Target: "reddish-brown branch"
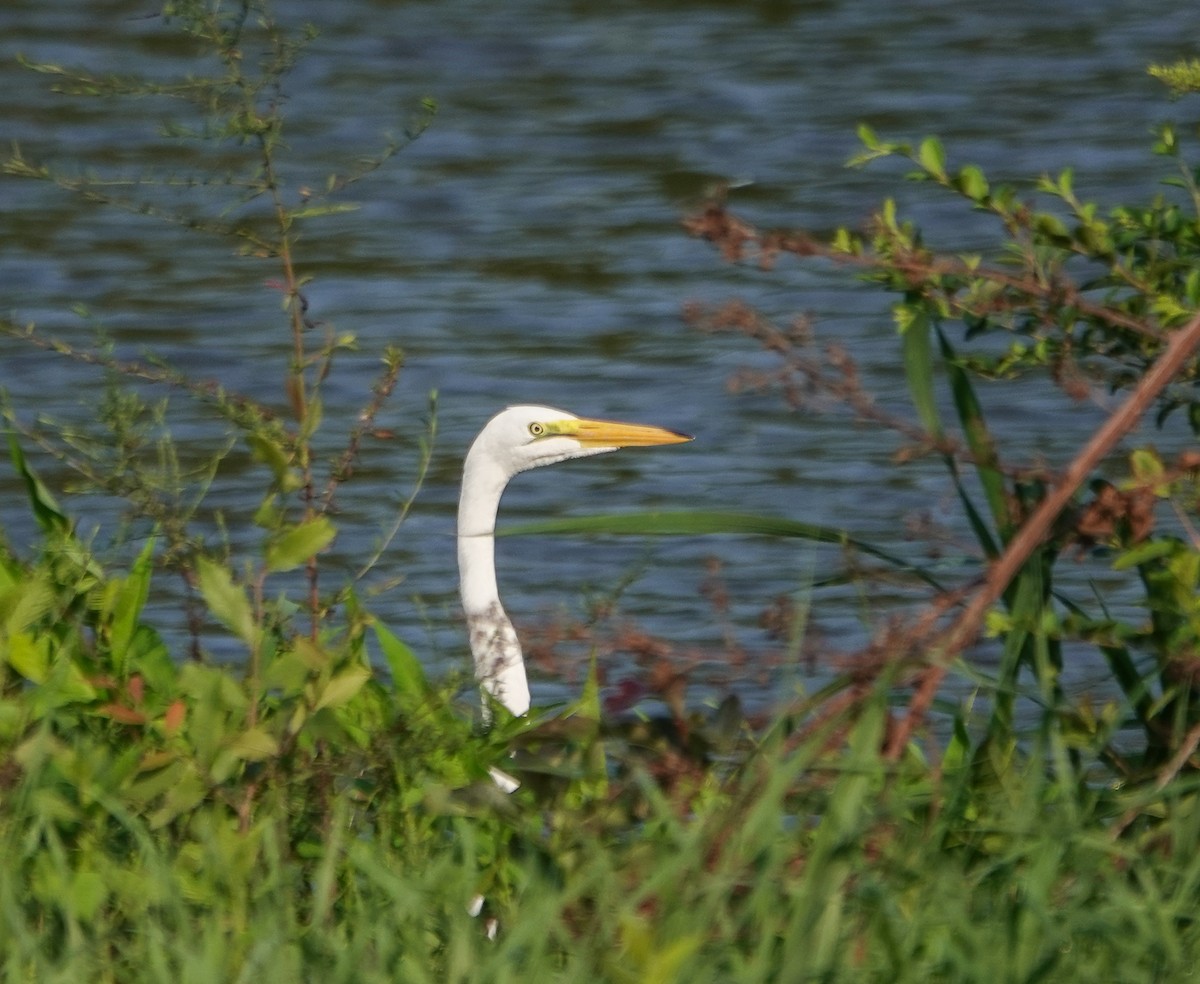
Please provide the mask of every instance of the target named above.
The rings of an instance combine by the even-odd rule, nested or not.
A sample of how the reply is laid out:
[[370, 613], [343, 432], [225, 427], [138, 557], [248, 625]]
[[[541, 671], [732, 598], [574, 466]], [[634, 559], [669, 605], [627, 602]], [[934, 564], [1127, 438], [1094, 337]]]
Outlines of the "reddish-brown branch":
[[986, 613], [999, 599], [1037, 547], [1045, 541], [1053, 523], [1086, 479], [1124, 436], [1134, 428], [1144, 413], [1200, 348], [1200, 317], [1199, 313], [1183, 328], [1171, 336], [1162, 353], [1123, 403], [1104, 423], [1075, 457], [1058, 482], [1022, 525], [959, 616], [946, 632], [930, 641], [931, 663], [923, 672], [917, 689], [909, 703], [908, 713], [891, 734], [887, 749], [888, 758], [895, 759], [899, 757], [914, 731], [924, 720], [946, 674], [951, 660], [976, 640]]
[[[1050, 533], [1053, 524], [1084, 482], [1200, 349], [1200, 313], [1179, 330], [1167, 334], [1156, 326], [1127, 313], [1090, 301], [1071, 280], [1018, 275], [920, 251], [909, 255], [884, 257], [870, 252], [855, 253], [839, 251], [801, 231], [763, 232], [728, 211], [723, 202], [714, 201], [684, 223], [689, 232], [714, 243], [728, 260], [737, 262], [753, 254], [766, 266], [780, 253], [823, 258], [862, 269], [898, 271], [919, 286], [944, 276], [984, 280], [1008, 291], [1055, 305], [1066, 304], [1086, 316], [1164, 344], [1164, 348], [1123, 403], [1094, 434], [1014, 536], [950, 627], [939, 634], [928, 628], [934, 619], [921, 619], [927, 625], [910, 633], [911, 650], [920, 648], [928, 661], [904, 717], [890, 733], [886, 751], [889, 758], [897, 759], [915, 731], [925, 719], [953, 659], [976, 640], [986, 613], [1002, 596], [1027, 561]], [[937, 288], [950, 304], [965, 311], [969, 307], [952, 286]]]
[[714, 243], [728, 261], [735, 262], [745, 259], [748, 245], [762, 264], [769, 265], [779, 253], [789, 253], [801, 257], [817, 256], [841, 264], [866, 269], [892, 269], [911, 277], [917, 284], [934, 277], [951, 276], [984, 280], [1032, 298], [1069, 306], [1085, 315], [1153, 340], [1162, 340], [1165, 336], [1158, 328], [1136, 317], [1087, 299], [1075, 284], [1065, 280], [1044, 280], [1018, 276], [995, 268], [974, 266], [953, 257], [936, 257], [922, 251], [904, 257], [892, 256], [885, 259], [871, 252], [851, 253], [837, 250], [801, 231], [762, 231], [728, 211], [721, 202], [710, 202], [702, 211], [684, 221], [684, 227], [691, 234]]

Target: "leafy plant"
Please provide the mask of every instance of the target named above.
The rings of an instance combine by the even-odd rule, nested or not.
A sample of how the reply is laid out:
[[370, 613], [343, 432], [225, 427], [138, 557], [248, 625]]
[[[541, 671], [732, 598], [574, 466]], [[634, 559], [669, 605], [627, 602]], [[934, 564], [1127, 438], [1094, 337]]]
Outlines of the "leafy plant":
[[[1193, 432], [1200, 428], [1200, 404], [1194, 394], [1200, 344], [1197, 170], [1187, 164], [1174, 126], [1163, 127], [1155, 151], [1177, 165], [1165, 182], [1184, 193], [1108, 209], [1077, 196], [1071, 171], [1036, 179], [1026, 188], [992, 182], [976, 165], [952, 166], [936, 137], [911, 145], [884, 141], [865, 125], [859, 132], [865, 150], [852, 164], [899, 157], [913, 166], [909, 178], [933, 184], [994, 219], [1002, 241], [989, 255], [939, 253], [889, 198], [862, 233], [842, 228], [823, 240], [803, 230], [759, 231], [715, 201], [688, 222], [692, 233], [713, 241], [727, 257], [773, 265], [779, 256], [818, 257], [851, 267], [896, 296], [892, 312], [916, 420], [889, 418], [864, 393], [851, 359], [836, 346], [809, 357], [806, 331], [790, 333], [737, 306], [697, 316], [708, 327], [746, 331], [780, 356], [782, 365], [774, 380], [794, 404], [808, 392], [833, 395], [859, 416], [889, 424], [916, 444], [911, 453], [940, 455], [984, 562], [982, 586], [954, 588], [963, 607], [948, 623], [938, 615], [948, 607], [940, 601], [912, 628], [907, 644], [926, 662], [906, 720], [888, 743], [896, 757], [928, 709], [951, 661], [985, 629], [1001, 646], [999, 671], [988, 684], [992, 708], [986, 741], [1011, 742], [1017, 733], [1016, 701], [1028, 678], [1046, 714], [1044, 736], [1056, 749], [1055, 760], [1070, 774], [1072, 748], [1102, 755], [1127, 775], [1164, 764], [1196, 721], [1192, 691], [1194, 570], [1200, 542], [1190, 530], [1195, 508], [1196, 457], [1188, 451], [1169, 463], [1147, 446], [1123, 461], [1112, 452], [1145, 411], [1157, 405], [1159, 425], [1183, 412]], [[991, 430], [977, 384], [1037, 376], [1081, 399], [1095, 388], [1132, 392], [1060, 475], [1037, 466], [1037, 448], [1017, 458]], [[1137, 572], [1149, 624], [1128, 623], [1112, 616], [1113, 601], [1069, 596], [1057, 583], [1063, 557], [1081, 552], [1111, 559], [1111, 570]], [[1060, 685], [1066, 647], [1089, 643], [1108, 666], [1125, 706], [1098, 719], [1072, 704]], [[1137, 765], [1110, 745], [1127, 714], [1141, 728], [1144, 746]], [[1167, 505], [1187, 536], [1183, 538], [1156, 517], [1156, 503]], [[957, 431], [944, 422], [944, 407], [952, 408]], [[1154, 656], [1149, 674], [1143, 654]]]
[[[12, 151], [4, 172], [231, 241], [277, 269], [288, 358], [277, 374], [285, 413], [149, 358], [135, 362], [6, 323], [10, 338], [96, 368], [107, 384], [95, 427], [81, 431], [4, 406], [9, 451], [39, 537], [25, 555], [0, 543], [0, 972], [8, 980], [117, 982], [587, 980], [1094, 980], [1111, 974], [1164, 979], [1190, 972], [1200, 945], [1193, 916], [1200, 875], [1197, 782], [1189, 764], [1199, 742], [1189, 658], [1198, 632], [1194, 456], [1172, 461], [1145, 447], [1091, 483], [1068, 519], [1030, 534], [1032, 520], [1094, 472], [1083, 457], [1078, 483], [1013, 466], [989, 428], [977, 381], [1038, 372], [1064, 383], [1080, 365], [1170, 412], [1192, 413], [1189, 351], [1192, 230], [1166, 202], [1100, 215], [1059, 179], [1050, 188], [1067, 216], [1027, 208], [972, 168], [951, 172], [936, 141], [909, 150], [865, 134], [869, 156], [907, 155], [922, 175], [992, 212], [1009, 234], [1014, 269], [933, 255], [887, 204], [867, 238], [845, 231], [828, 241], [757, 232], [714, 205], [697, 228], [730, 249], [822, 254], [859, 267], [892, 291], [917, 422], [895, 421], [915, 450], [944, 460], [983, 556], [1013, 577], [989, 577], [988, 624], [1005, 652], [996, 680], [980, 680], [990, 715], [982, 730], [966, 708], [947, 713], [939, 758], [927, 761], [906, 720], [893, 719], [897, 687], [914, 664], [932, 701], [943, 662], [968, 636], [895, 635], [874, 661], [754, 727], [730, 699], [711, 717], [676, 712], [671, 720], [605, 720], [594, 671], [576, 705], [476, 730], [453, 681], [429, 681], [417, 654], [366, 609], [361, 582], [379, 555], [334, 585], [321, 555], [338, 533], [333, 505], [398, 378], [403, 355], [391, 349], [361, 411], [336, 441], [322, 411], [323, 388], [354, 339], [308, 319], [301, 228], [349, 205], [336, 196], [398, 149], [398, 142], [347, 173], [302, 186], [285, 182], [284, 85], [314, 32], [284, 32], [262, 0], [219, 5], [187, 0], [163, 8], [203, 72], [152, 80], [32, 64], [66, 93], [168, 101], [196, 112], [170, 129], [190, 146], [220, 146], [221, 167], [186, 179], [148, 172], [134, 183], [70, 175]], [[696, 513], [573, 522], [574, 528], [613, 532], [752, 533], [828, 542], [901, 570], [940, 594], [943, 580], [850, 533], [786, 518]], [[1135, 625], [1062, 593], [1055, 576], [1066, 550], [1102, 551], [1141, 583], [1149, 616]], [[130, 515], [108, 552], [96, 548], [34, 465], [37, 456], [67, 465], [84, 486], [120, 496]], [[235, 448], [257, 462], [263, 491], [252, 537], [230, 537], [206, 497]], [[802, 356], [802, 341], [740, 315], [783, 358], [782, 383], [806, 374], [864, 415], [878, 414], [843, 356], [826, 368]], [[1126, 702], [1097, 710], [1062, 693], [1065, 644], [1083, 641], [1104, 654]], [[199, 461], [171, 439], [171, 401], [182, 395], [212, 414], [221, 436]], [[155, 628], [166, 576], [182, 578], [186, 639]], [[1140, 760], [1130, 760], [1113, 738], [1127, 714], [1146, 734]], [[1035, 735], [1020, 732], [1017, 696], [1029, 691], [1045, 710]], [[433, 401], [413, 472], [420, 487], [435, 434]], [[968, 351], [974, 337], [1009, 332], [1006, 353]], [[411, 496], [381, 539], [381, 552], [407, 515]], [[1078, 283], [1066, 272], [1098, 267], [1106, 276]], [[502, 770], [522, 783], [509, 795], [492, 778]], [[1156, 525], [1162, 505], [1175, 510], [1176, 529]], [[1164, 349], [1181, 372], [1161, 370]]]

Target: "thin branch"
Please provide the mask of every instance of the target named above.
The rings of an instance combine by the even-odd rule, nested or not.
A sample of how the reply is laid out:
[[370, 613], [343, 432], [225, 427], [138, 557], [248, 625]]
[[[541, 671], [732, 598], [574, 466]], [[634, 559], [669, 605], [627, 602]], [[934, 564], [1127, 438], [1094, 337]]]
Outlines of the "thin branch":
[[376, 418], [393, 391], [403, 364], [403, 353], [396, 349], [389, 349], [384, 358], [385, 369], [373, 386], [371, 399], [359, 413], [355, 425], [351, 431], [345, 448], [333, 467], [322, 496], [319, 511], [324, 514], [331, 508], [338, 486], [352, 475], [355, 463], [358, 458], [363, 438], [374, 429]]
[[1130, 331], [1151, 340], [1164, 341], [1164, 332], [1141, 319], [1088, 299], [1073, 282], [1061, 280], [1041, 281], [1027, 277], [1019, 277], [995, 268], [977, 266], [953, 257], [934, 257], [922, 251], [888, 257], [885, 261], [871, 252], [850, 252], [832, 247], [802, 231], [762, 231], [730, 212], [719, 202], [709, 202], [701, 212], [686, 219], [683, 226], [691, 234], [714, 243], [728, 261], [737, 262], [747, 259], [747, 247], [751, 247], [759, 263], [769, 266], [779, 253], [789, 253], [799, 257], [816, 257], [865, 270], [892, 269], [920, 282], [930, 278], [947, 276], [980, 279], [1008, 288], [1030, 297], [1072, 307], [1087, 316]]
[[1018, 530], [1003, 553], [991, 567], [984, 581], [951, 627], [931, 643], [929, 666], [924, 670], [917, 689], [909, 703], [908, 713], [891, 735], [886, 755], [895, 761], [901, 754], [916, 727], [924, 720], [953, 659], [977, 639], [986, 613], [999, 599], [1039, 545], [1043, 544], [1054, 522], [1082, 484], [1123, 437], [1133, 430], [1145, 412], [1200, 348], [1200, 313], [1168, 340], [1166, 348], [1122, 404], [1116, 409], [1075, 457], [1057, 483]]

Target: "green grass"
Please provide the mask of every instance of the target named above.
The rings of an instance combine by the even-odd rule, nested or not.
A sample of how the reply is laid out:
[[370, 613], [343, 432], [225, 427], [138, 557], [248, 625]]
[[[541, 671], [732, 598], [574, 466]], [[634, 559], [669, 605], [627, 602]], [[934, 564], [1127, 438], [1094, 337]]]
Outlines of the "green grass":
[[[5, 981], [185, 982], [562, 981], [1070, 981], [1183, 979], [1200, 955], [1194, 914], [1200, 882], [1200, 823], [1196, 779], [1178, 779], [1160, 793], [1119, 792], [1055, 776], [1038, 754], [952, 743], [940, 773], [913, 755], [894, 767], [879, 755], [888, 703], [877, 693], [818, 734], [801, 737], [786, 720], [743, 742], [736, 764], [681, 760], [670, 743], [639, 747], [619, 732], [604, 737], [609, 769], [599, 775], [587, 765], [602, 738], [583, 715], [571, 729], [544, 725], [532, 763], [524, 788], [506, 798], [483, 775], [456, 782], [446, 764], [497, 755], [497, 741], [485, 736], [407, 732], [404, 713], [381, 686], [349, 711], [380, 722], [365, 744], [328, 738], [273, 761], [246, 764], [219, 784], [209, 775], [201, 800], [164, 821], [164, 789], [148, 800], [140, 787], [154, 740], [125, 726], [49, 716], [4, 753], [0, 817], [0, 963]], [[468, 901], [482, 891], [488, 902], [480, 919], [467, 914]]]

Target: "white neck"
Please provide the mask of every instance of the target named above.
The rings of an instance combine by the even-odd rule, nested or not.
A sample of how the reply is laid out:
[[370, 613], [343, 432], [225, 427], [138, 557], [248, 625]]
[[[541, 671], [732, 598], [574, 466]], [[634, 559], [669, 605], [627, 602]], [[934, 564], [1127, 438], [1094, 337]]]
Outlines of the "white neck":
[[470, 646], [475, 666], [475, 674], [483, 688], [515, 715], [528, 711], [530, 699], [523, 657], [515, 631], [502, 606], [496, 580], [494, 560], [494, 526], [500, 498], [510, 476], [499, 467], [468, 453], [464, 471], [458, 514], [457, 549], [462, 603], [467, 617]]

